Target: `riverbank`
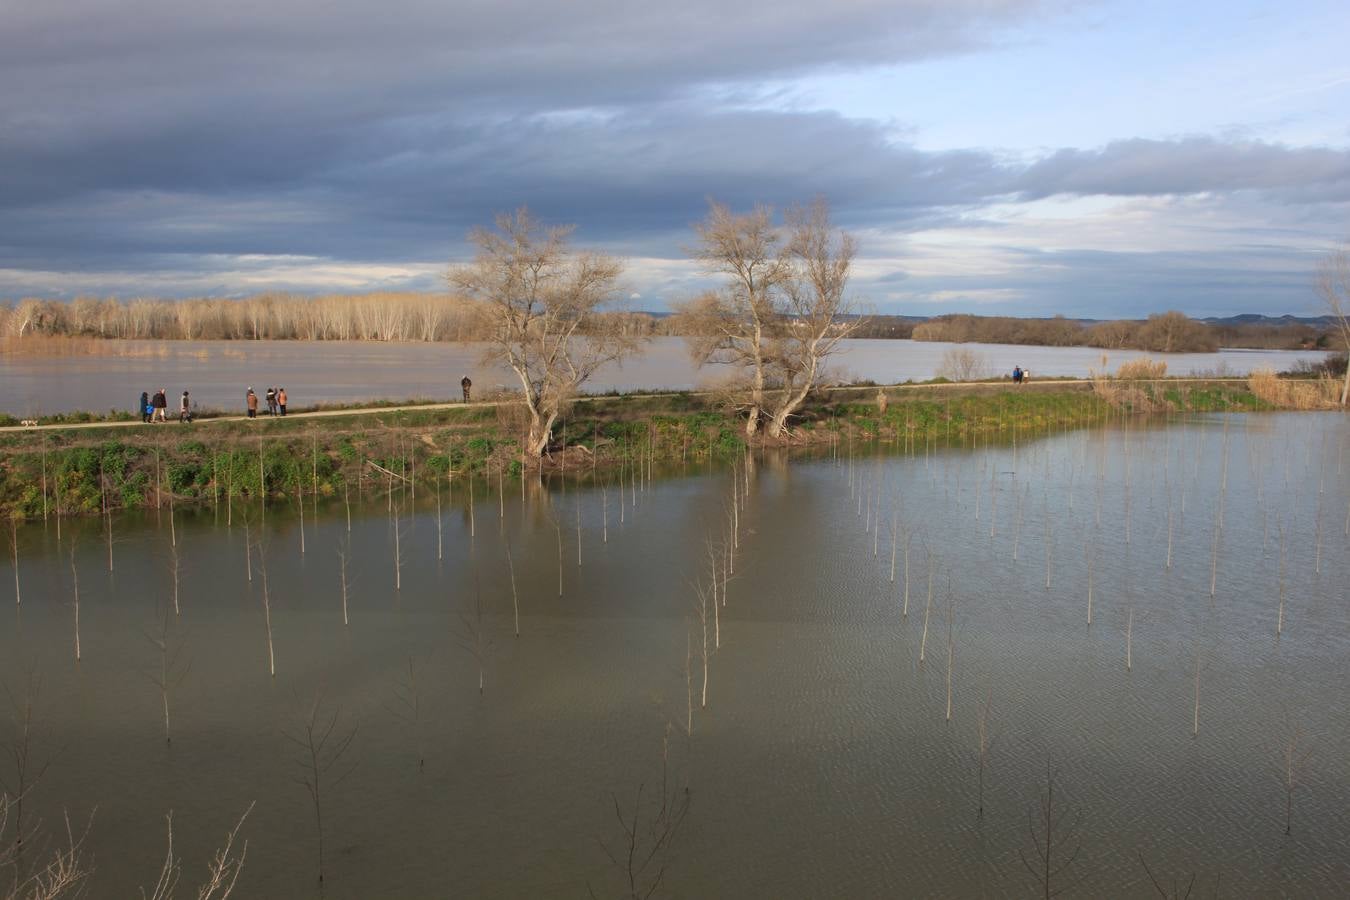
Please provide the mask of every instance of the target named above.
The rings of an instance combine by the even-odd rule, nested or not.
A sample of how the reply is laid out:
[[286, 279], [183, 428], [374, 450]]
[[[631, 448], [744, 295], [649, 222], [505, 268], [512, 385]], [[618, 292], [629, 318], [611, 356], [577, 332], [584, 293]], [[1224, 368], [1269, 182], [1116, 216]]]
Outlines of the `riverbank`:
[[[431, 485], [434, 479], [513, 478], [527, 470], [550, 474], [606, 472], [623, 479], [658, 463], [733, 457], [748, 449], [742, 419], [712, 393], [674, 393], [588, 397], [578, 401], [555, 430], [551, 452], [538, 462], [522, 458], [517, 440], [525, 411], [514, 402], [446, 403], [320, 410], [278, 418], [223, 418], [186, 424], [147, 425], [132, 421], [6, 430], [0, 434], [0, 507], [9, 516], [28, 519], [174, 504], [220, 504], [263, 495], [279, 501], [352, 495], [407, 479]], [[1107, 392], [1091, 381], [1038, 382], [1014, 389], [1006, 382], [853, 387], [824, 390], [812, 399], [787, 437], [754, 439], [755, 446], [804, 447], [880, 440], [913, 448], [1012, 440], [1014, 436], [1083, 427], [1121, 416], [1162, 412], [1254, 411], [1281, 407], [1256, 395], [1247, 380], [1162, 379], [1128, 384], [1129, 391]]]

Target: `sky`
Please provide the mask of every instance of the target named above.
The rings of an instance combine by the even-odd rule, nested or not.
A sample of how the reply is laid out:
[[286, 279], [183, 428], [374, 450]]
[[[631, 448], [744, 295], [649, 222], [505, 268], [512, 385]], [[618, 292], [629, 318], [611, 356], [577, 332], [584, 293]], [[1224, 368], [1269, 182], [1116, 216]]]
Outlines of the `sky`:
[[827, 199], [836, 223], [859, 239], [850, 293], [876, 313], [1136, 317], [1171, 308], [1195, 315], [1317, 313], [1317, 261], [1350, 238], [1350, 4], [1339, 2], [984, 0], [685, 0], [678, 4], [614, 0], [238, 0], [224, 5], [158, 0], [0, 0], [0, 296], [237, 296], [272, 290], [317, 293], [444, 289], [446, 268], [471, 256], [467, 231], [523, 204], [547, 222], [576, 224], [575, 243], [625, 258], [624, 291], [632, 308], [660, 310], [713, 284], [687, 254], [710, 198], [739, 210]]

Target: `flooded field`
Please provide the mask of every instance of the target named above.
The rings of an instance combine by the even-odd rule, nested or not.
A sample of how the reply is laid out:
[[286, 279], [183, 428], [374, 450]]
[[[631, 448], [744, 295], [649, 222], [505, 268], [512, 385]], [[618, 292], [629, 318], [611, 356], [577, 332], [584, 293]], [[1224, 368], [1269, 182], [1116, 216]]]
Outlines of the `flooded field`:
[[[754, 456], [729, 467], [693, 466], [522, 485], [519, 481], [367, 486], [348, 511], [341, 501], [242, 505], [63, 521], [17, 529], [17, 593], [8, 539], [1, 571], [0, 678], [19, 709], [32, 696], [30, 738], [7, 716], [0, 720], [0, 743], [29, 753], [24, 827], [88, 829], [92, 896], [129, 897], [155, 882], [165, 851], [165, 814], [173, 810], [174, 848], [191, 887], [246, 808], [247, 858], [236, 895], [253, 898], [319, 897], [320, 834], [325, 897], [619, 897], [660, 877], [659, 897], [1040, 896], [1045, 797], [1053, 778], [1054, 885], [1069, 897], [1154, 896], [1148, 874], [1226, 896], [1341, 897], [1350, 878], [1350, 553], [1350, 420], [1331, 412], [1146, 419], [1075, 432], [1008, 434], [998, 443], [949, 448], [846, 444], [804, 457]], [[0, 781], [12, 794], [19, 771], [4, 752]], [[630, 881], [628, 828], [643, 867]], [[311, 754], [308, 723], [329, 739]]]
[[[505, 370], [484, 370], [480, 344], [268, 341], [108, 341], [94, 346], [107, 350], [107, 355], [50, 357], [0, 355], [0, 412], [24, 417], [76, 410], [99, 412], [134, 409], [140, 392], [166, 388], [172, 400], [187, 389], [200, 409], [241, 410], [246, 387], [253, 386], [260, 395], [267, 386], [284, 386], [294, 406], [411, 398], [458, 399], [460, 377], [470, 374], [478, 396], [519, 387]], [[656, 338], [630, 361], [602, 369], [586, 386], [590, 392], [693, 389], [715, 383], [726, 372], [714, 366], [700, 370], [691, 363], [682, 338]], [[889, 383], [937, 376], [948, 343], [853, 339], [830, 363], [839, 377]], [[1085, 347], [1039, 347], [972, 344], [991, 374], [1009, 372], [1018, 364], [1036, 376], [1088, 376], [1092, 368], [1102, 369], [1103, 351]], [[1257, 368], [1291, 369], [1299, 360], [1321, 361], [1323, 352], [1226, 350], [1217, 353], [1165, 354], [1169, 374], [1223, 373], [1242, 376]], [[1107, 352], [1107, 368], [1113, 371], [1123, 362], [1147, 354], [1124, 350]]]

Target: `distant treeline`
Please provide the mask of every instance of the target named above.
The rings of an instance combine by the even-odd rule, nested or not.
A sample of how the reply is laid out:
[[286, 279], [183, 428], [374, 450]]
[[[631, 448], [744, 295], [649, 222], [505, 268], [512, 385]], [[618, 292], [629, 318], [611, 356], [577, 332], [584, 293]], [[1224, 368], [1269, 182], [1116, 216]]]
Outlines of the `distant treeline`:
[[[310, 296], [270, 293], [237, 299], [207, 298], [178, 300], [78, 298], [71, 301], [32, 299], [0, 304], [0, 337], [56, 336], [118, 339], [253, 340], [463, 341], [487, 339], [489, 326], [469, 300], [447, 294], [411, 293]], [[1065, 318], [1035, 319], [954, 314], [922, 321], [912, 317], [880, 315], [868, 317], [855, 336], [868, 338], [1141, 349], [1154, 352], [1211, 351], [1221, 346], [1272, 349], [1341, 349], [1332, 331], [1306, 324], [1210, 324], [1190, 319], [1178, 311], [1151, 315], [1147, 320], [1123, 320], [1091, 323]], [[682, 317], [635, 312], [605, 312], [602, 324], [619, 323], [621, 332], [635, 337], [681, 335]]]
[[1050, 346], [1087, 346], [1108, 349], [1136, 349], [1154, 352], [1212, 352], [1221, 347], [1269, 349], [1340, 349], [1336, 335], [1329, 329], [1300, 323], [1274, 324], [1212, 324], [1192, 319], [1176, 311], [1151, 314], [1146, 320], [1119, 320], [1099, 322], [1084, 322], [1060, 316], [1048, 319], [1031, 319], [961, 314], [942, 316], [914, 325], [911, 336], [914, 340], [929, 341], [993, 343]]
[[[0, 304], [0, 337], [52, 336], [121, 339], [369, 341], [400, 342], [468, 341], [488, 338], [488, 323], [470, 301], [450, 295], [423, 293], [376, 293], [360, 295], [307, 296], [271, 293], [236, 299], [211, 298], [172, 300], [145, 299], [121, 300], [83, 297], [68, 301], [24, 299], [15, 304]], [[605, 314], [606, 321], [621, 321], [623, 331], [639, 335], [652, 333], [655, 316], [615, 312]]]

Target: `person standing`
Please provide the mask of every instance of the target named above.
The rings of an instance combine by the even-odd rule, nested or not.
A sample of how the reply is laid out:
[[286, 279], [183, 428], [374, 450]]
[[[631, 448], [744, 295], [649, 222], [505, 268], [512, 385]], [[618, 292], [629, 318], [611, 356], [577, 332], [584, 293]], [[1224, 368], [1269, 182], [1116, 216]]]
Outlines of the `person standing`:
[[463, 397], [463, 402], [468, 403], [470, 400], [472, 381], [466, 374], [460, 381]]
[[152, 403], [154, 410], [154, 419], [160, 422], [167, 422], [167, 416], [166, 411], [167, 405], [166, 388], [161, 388], [155, 394], [153, 398]]
[[266, 390], [265, 395], [267, 410], [269, 415], [275, 416], [277, 412], [276, 391], [274, 387], [269, 386]]
[[276, 396], [276, 400], [281, 416], [286, 416], [287, 410], [287, 395], [284, 387], [279, 387]]
[[180, 414], [179, 419], [180, 423], [186, 423], [191, 422], [192, 417], [190, 405], [189, 392], [185, 389], [180, 399]]
[[150, 396], [147, 391], [143, 391], [140, 396], [139, 409], [140, 416], [143, 423], [150, 423], [153, 411], [150, 401]]
[[258, 407], [258, 398], [251, 386], [247, 388], [246, 397], [246, 401], [247, 417], [251, 419], [256, 418]]

